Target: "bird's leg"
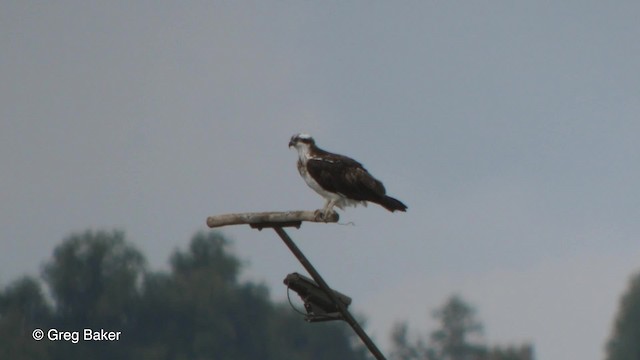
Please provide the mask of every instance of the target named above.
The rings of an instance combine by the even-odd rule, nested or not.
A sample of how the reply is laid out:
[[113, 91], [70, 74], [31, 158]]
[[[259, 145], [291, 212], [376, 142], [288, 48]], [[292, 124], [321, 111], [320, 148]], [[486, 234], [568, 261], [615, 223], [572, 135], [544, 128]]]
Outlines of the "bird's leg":
[[323, 218], [327, 220], [333, 211], [333, 208], [335, 205], [337, 201], [337, 199], [331, 199], [333, 200], [328, 200], [323, 210]]

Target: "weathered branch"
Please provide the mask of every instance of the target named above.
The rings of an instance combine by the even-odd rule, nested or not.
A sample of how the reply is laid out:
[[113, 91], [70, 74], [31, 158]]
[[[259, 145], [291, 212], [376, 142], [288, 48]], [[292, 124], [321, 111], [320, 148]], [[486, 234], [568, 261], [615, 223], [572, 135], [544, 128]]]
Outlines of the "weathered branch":
[[279, 223], [292, 223], [304, 221], [315, 222], [331, 222], [336, 223], [339, 219], [339, 215], [334, 211], [325, 218], [321, 210], [311, 211], [300, 211], [270, 212], [235, 213], [208, 217], [206, 223], [211, 228], [219, 227], [228, 225], [247, 224], [251, 225], [266, 224], [276, 225]]

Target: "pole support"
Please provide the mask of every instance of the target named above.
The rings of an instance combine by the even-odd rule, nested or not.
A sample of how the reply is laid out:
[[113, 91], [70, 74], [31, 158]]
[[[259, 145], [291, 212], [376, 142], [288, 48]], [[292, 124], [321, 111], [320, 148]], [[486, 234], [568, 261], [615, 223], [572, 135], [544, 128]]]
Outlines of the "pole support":
[[348, 310], [346, 306], [342, 303], [306, 257], [284, 230], [283, 227], [293, 227], [300, 228], [302, 221], [325, 223], [336, 223], [339, 219], [339, 215], [334, 211], [330, 212], [325, 218], [323, 210], [317, 210], [315, 211], [297, 211], [240, 213], [227, 214], [208, 217], [206, 223], [210, 228], [214, 228], [228, 225], [247, 224], [254, 228], [261, 230], [264, 228], [273, 228], [286, 245], [307, 271], [322, 290], [336, 306], [344, 320], [349, 324], [372, 354], [378, 360], [387, 360], [371, 339]]
[[287, 246], [319, 286], [329, 297], [336, 306], [346, 322], [350, 325], [369, 350], [377, 360], [387, 360], [381, 352], [341, 301], [337, 297], [333, 291], [306, 257], [284, 230], [281, 226], [273, 226], [273, 228]]

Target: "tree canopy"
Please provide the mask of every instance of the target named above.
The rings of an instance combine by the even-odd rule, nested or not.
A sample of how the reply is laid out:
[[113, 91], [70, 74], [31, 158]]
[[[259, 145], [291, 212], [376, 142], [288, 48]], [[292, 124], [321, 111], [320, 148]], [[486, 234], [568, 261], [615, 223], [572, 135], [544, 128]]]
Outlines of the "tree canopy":
[[[170, 260], [170, 272], [153, 272], [146, 268], [144, 256], [127, 240], [122, 232], [87, 231], [67, 238], [54, 250], [52, 258], [44, 265], [42, 277], [43, 282], [31, 277], [20, 279], [6, 287], [0, 294], [0, 358], [23, 359], [232, 359], [294, 359], [311, 360], [334, 359], [366, 359], [364, 349], [355, 347], [351, 333], [345, 324], [331, 323], [309, 325], [287, 307], [270, 301], [266, 287], [260, 284], [237, 281], [242, 262], [229, 251], [228, 242], [219, 232], [196, 233], [186, 250], [176, 250]], [[80, 332], [78, 341], [56, 341], [32, 339], [31, 332], [38, 329]], [[118, 331], [122, 334], [117, 341], [83, 341], [83, 329]]]
[[606, 360], [635, 360], [640, 359], [640, 272], [631, 279], [628, 289], [621, 299], [617, 316], [614, 323], [611, 337], [606, 348], [607, 355]]
[[439, 323], [439, 327], [431, 333], [429, 341], [419, 338], [413, 342], [410, 338], [409, 330], [406, 323], [397, 323], [392, 332], [393, 349], [391, 355], [391, 359], [396, 360], [533, 360], [533, 347], [529, 345], [503, 347], [497, 346], [486, 346], [480, 339], [483, 327], [482, 323], [477, 319], [475, 309], [460, 297], [455, 295], [449, 298], [442, 307], [433, 311], [433, 316]]

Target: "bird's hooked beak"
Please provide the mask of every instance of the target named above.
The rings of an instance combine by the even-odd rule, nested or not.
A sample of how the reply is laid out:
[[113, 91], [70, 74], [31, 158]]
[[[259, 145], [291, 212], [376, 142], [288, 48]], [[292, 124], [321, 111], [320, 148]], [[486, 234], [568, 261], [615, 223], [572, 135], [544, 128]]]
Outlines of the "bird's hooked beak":
[[295, 145], [295, 143], [294, 139], [291, 139], [288, 144], [289, 149], [290, 148]]

